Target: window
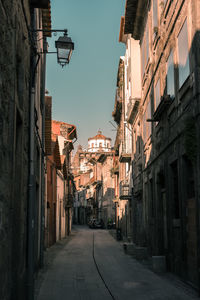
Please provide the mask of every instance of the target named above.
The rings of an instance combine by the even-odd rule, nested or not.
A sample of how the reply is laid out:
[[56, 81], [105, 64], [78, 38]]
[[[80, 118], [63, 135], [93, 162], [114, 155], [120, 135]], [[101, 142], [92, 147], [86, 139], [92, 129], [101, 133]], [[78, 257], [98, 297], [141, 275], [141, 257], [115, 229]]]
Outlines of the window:
[[136, 130], [134, 130], [133, 135], [133, 153], [137, 152], [136, 151]]
[[147, 63], [149, 58], [149, 31], [148, 24], [147, 22], [146, 29], [146, 54], [145, 67]]
[[141, 150], [140, 141], [140, 124], [138, 121], [137, 128], [137, 138], [136, 145], [138, 154], [140, 154]]
[[146, 108], [144, 115], [143, 128], [143, 135], [144, 143], [146, 143], [148, 139], [151, 134], [151, 123], [146, 121], [149, 119], [151, 119], [151, 101], [149, 101]]
[[145, 29], [142, 43], [141, 44], [141, 59], [142, 73], [142, 77], [143, 77], [146, 65], [147, 65], [149, 57], [149, 35], [148, 20], [147, 21], [146, 27]]
[[[147, 106], [147, 119], [151, 119], [151, 100], [150, 100]], [[148, 137], [151, 135], [152, 131], [151, 122], [147, 122], [148, 126]]]
[[155, 110], [156, 110], [160, 102], [160, 80], [159, 78], [155, 87]]
[[143, 78], [145, 67], [145, 52], [144, 41], [144, 37], [141, 45], [141, 60], [142, 72], [142, 76]]
[[158, 28], [158, 6], [157, 8], [158, 3], [156, 2], [159, 0], [153, 0], [153, 31], [157, 26]]
[[144, 145], [146, 143], [147, 137], [147, 131], [146, 133], [147, 129], [146, 118], [147, 113], [146, 115], [146, 109], [143, 116], [143, 135]]
[[189, 75], [190, 74], [189, 65], [189, 58], [188, 39], [188, 34], [187, 23], [187, 19], [186, 19], [180, 32], [178, 36], [178, 63], [179, 81], [179, 88], [181, 87]]
[[[167, 1], [168, 0], [162, 0], [160, 3], [161, 8], [164, 9], [166, 5]], [[171, 0], [169, 1], [172, 2]]]
[[174, 68], [173, 55], [173, 51], [171, 51], [167, 62], [167, 94], [171, 96], [172, 97], [174, 97], [175, 93], [174, 78]]
[[128, 86], [128, 96], [130, 99], [131, 95], [131, 81], [129, 79]]

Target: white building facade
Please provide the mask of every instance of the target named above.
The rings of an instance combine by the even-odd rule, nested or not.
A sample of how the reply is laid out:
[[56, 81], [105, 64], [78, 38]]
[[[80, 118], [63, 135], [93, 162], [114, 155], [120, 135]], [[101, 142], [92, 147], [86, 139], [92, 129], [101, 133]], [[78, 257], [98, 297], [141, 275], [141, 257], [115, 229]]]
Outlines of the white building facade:
[[104, 136], [101, 131], [98, 131], [97, 135], [93, 137], [88, 139], [88, 152], [107, 152], [111, 151], [111, 139]]

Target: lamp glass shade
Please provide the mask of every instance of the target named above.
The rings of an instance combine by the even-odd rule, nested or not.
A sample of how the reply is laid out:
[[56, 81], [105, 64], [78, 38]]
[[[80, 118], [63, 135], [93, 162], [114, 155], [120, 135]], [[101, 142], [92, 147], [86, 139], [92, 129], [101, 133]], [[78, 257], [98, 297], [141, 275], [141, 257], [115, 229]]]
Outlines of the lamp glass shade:
[[66, 35], [68, 34], [64, 34], [64, 36], [59, 38], [55, 43], [55, 47], [57, 48], [57, 55], [58, 63], [62, 65], [63, 67], [66, 64], [68, 64], [70, 60], [72, 53], [73, 48], [74, 50], [74, 44], [71, 40], [71, 38]]
[[65, 59], [67, 62], [70, 54], [70, 52], [72, 50], [68, 49], [61, 49], [59, 48], [57, 49], [58, 53], [58, 59], [60, 60], [61, 59]]

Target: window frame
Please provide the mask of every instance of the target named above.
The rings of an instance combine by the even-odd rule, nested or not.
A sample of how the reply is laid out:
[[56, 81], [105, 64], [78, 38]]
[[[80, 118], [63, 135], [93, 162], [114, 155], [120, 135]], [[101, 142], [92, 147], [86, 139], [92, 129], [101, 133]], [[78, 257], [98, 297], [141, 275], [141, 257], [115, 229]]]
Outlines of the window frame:
[[[176, 87], [175, 82], [176, 84], [175, 77], [175, 50], [174, 48], [170, 48], [170, 50], [168, 56], [166, 60], [166, 87], [165, 86], [166, 94], [169, 95], [173, 99], [175, 99]], [[169, 61], [171, 55], [172, 55], [173, 71], [173, 85], [174, 83], [173, 89], [174, 89], [173, 93], [174, 93], [173, 95], [169, 94], [168, 90], [168, 67], [169, 69], [168, 65]]]
[[146, 105], [143, 116], [143, 130], [142, 135], [143, 133], [143, 139], [144, 145], [145, 145], [151, 136], [152, 134], [152, 129], [151, 122], [147, 122], [147, 119], [151, 119], [152, 117], [151, 101], [151, 97], [149, 95], [146, 101]]
[[[147, 22], [146, 23], [144, 32], [143, 37], [141, 41], [141, 67], [142, 75], [141, 73], [142, 80], [143, 82], [143, 78], [149, 62], [150, 56], [150, 40], [149, 33], [150, 35], [149, 24], [149, 18], [147, 18]], [[148, 39], [148, 46], [147, 43], [147, 37]], [[143, 60], [144, 57], [144, 62]]]
[[[154, 28], [157, 27], [158, 29], [159, 25], [159, 13], [158, 0], [153, 0], [152, 3], [152, 24], [153, 34], [154, 32]], [[156, 25], [154, 22], [154, 11], [155, 13], [154, 9], [156, 6], [156, 12], [157, 16]], [[156, 5], [155, 3], [156, 1]]]
[[[160, 103], [161, 95], [161, 80], [160, 75], [157, 79], [157, 80], [154, 86], [154, 112], [156, 111]], [[157, 104], [156, 98], [157, 100], [156, 96], [157, 92], [156, 94], [156, 90], [158, 83], [159, 81], [159, 101]]]
[[[190, 58], [189, 54], [190, 50], [189, 51], [190, 46], [189, 37], [188, 22], [188, 18], [187, 15], [181, 25], [179, 32], [178, 30], [177, 39], [177, 57], [178, 73], [178, 86], [179, 90], [181, 89], [184, 84], [190, 76], [191, 72], [190, 62]], [[187, 25], [186, 30], [187, 28], [187, 42], [188, 52], [186, 65], [188, 62], [189, 72], [187, 76], [181, 83], [180, 81], [180, 72], [179, 65], [180, 67], [179, 61], [180, 63], [179, 49], [182, 48], [182, 47], [179, 48], [179, 37], [183, 28], [185, 24]]]

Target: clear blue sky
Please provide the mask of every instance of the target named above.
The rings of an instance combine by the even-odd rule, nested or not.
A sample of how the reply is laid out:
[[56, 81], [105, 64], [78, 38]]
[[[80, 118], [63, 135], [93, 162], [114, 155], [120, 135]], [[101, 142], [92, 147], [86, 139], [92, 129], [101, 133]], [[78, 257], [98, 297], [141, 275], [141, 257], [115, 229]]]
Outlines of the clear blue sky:
[[[51, 0], [52, 14], [52, 29], [62, 29], [67, 28], [70, 36], [75, 44], [75, 48], [69, 65], [63, 68], [56, 63], [56, 55], [51, 54], [47, 55], [47, 74], [46, 87], [53, 100], [53, 119], [73, 124], [77, 126], [78, 141], [75, 144], [80, 144], [86, 147], [88, 138], [94, 136], [100, 127], [104, 135], [112, 138], [112, 145], [114, 142], [115, 133], [112, 126], [109, 122], [112, 118], [112, 113], [114, 105], [117, 73], [119, 57], [124, 54], [125, 46], [118, 42], [121, 15], [124, 15], [125, 4], [125, 0], [61, 0], [57, 1]], [[55, 51], [54, 42], [59, 35], [48, 40], [49, 44], [49, 51]]]

